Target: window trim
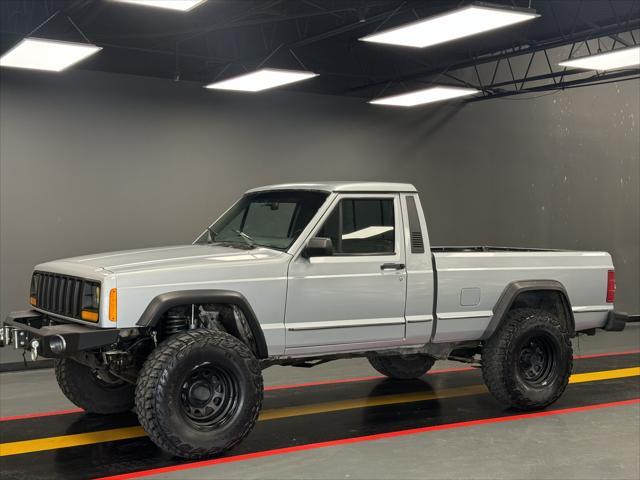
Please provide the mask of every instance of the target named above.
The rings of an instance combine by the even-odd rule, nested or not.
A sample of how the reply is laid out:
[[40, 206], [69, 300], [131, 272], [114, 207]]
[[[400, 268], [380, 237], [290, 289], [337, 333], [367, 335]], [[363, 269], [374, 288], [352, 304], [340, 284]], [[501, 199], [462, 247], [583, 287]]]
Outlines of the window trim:
[[343, 220], [342, 204], [344, 200], [391, 200], [393, 208], [393, 216], [394, 234], [393, 251], [389, 252], [351, 253], [335, 253], [325, 258], [360, 257], [374, 257], [397, 256], [398, 237], [397, 233], [398, 216], [399, 196], [394, 193], [374, 193], [365, 195], [349, 192], [345, 194], [340, 194], [336, 196], [336, 203], [323, 215], [318, 224], [306, 241], [316, 236], [337, 208], [339, 209], [339, 218], [338, 220], [340, 233], [342, 232]]

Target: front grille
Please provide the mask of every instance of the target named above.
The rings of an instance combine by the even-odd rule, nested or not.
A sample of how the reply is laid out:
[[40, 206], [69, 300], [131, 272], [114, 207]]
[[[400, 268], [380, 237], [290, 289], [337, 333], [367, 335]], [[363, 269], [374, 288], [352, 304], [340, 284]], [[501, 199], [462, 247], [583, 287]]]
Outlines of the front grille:
[[35, 289], [36, 307], [42, 310], [52, 313], [78, 319], [81, 319], [81, 310], [86, 307], [86, 292], [91, 292], [96, 288], [100, 286], [99, 282], [89, 280], [75, 277], [45, 272], [35, 272], [33, 276], [33, 285]]

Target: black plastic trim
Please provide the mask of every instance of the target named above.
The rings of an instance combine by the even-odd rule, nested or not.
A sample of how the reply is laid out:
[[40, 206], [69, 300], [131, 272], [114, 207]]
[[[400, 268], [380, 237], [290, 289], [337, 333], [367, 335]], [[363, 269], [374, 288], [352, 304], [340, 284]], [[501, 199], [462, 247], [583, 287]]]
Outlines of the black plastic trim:
[[529, 291], [556, 291], [561, 293], [563, 301], [563, 306], [565, 310], [565, 315], [569, 322], [568, 329], [571, 336], [575, 336], [575, 322], [568, 295], [564, 286], [559, 282], [555, 280], [528, 280], [524, 281], [515, 281], [508, 284], [505, 288], [494, 308], [492, 318], [480, 340], [486, 340], [492, 336], [499, 326], [516, 299], [521, 293]]
[[416, 204], [414, 196], [407, 196], [406, 199], [407, 211], [410, 234], [410, 238], [411, 254], [420, 254], [425, 252], [424, 243]]
[[608, 314], [607, 321], [602, 330], [609, 331], [613, 331], [617, 332], [625, 330], [626, 325], [629, 321], [629, 317], [630, 317], [627, 313], [623, 312], [610, 311]]
[[181, 305], [190, 304], [218, 303], [235, 305], [241, 309], [245, 317], [253, 335], [256, 343], [256, 354], [258, 358], [268, 358], [268, 352], [263, 332], [255, 314], [246, 298], [238, 292], [226, 290], [185, 290], [181, 291], [168, 292], [157, 296], [151, 301], [137, 322], [137, 326], [142, 327], [152, 327], [156, 325], [164, 313], [171, 308]]

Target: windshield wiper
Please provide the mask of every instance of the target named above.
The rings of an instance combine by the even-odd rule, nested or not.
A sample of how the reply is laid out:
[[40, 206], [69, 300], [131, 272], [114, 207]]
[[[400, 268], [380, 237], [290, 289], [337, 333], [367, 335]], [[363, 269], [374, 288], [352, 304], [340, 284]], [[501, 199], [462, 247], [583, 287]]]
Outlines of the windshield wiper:
[[236, 233], [251, 247], [255, 247], [255, 241], [252, 237], [245, 233], [239, 230], [232, 230]]

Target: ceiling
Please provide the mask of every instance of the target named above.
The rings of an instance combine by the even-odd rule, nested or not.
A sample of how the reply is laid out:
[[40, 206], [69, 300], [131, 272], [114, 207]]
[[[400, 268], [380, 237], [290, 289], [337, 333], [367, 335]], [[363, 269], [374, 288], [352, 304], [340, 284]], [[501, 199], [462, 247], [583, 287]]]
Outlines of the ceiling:
[[[521, 75], [513, 75], [513, 88], [492, 85], [491, 79], [463, 80], [451, 74], [461, 68], [504, 61], [517, 55], [541, 53], [548, 49], [577, 42], [602, 40], [605, 49], [640, 43], [640, 0], [532, 0], [531, 5], [542, 17], [524, 24], [424, 49], [415, 49], [367, 43], [357, 40], [364, 35], [452, 9], [471, 2], [456, 0], [401, 1], [397, 0], [211, 0], [187, 13], [117, 3], [110, 0], [2, 0], [0, 4], [0, 50], [4, 52], [48, 19], [32, 36], [82, 41], [84, 34], [90, 42], [103, 47], [103, 51], [74, 68], [148, 76], [205, 83], [262, 67], [308, 69], [321, 75], [315, 79], [284, 87], [290, 90], [371, 98], [386, 89], [406, 88], [413, 83], [443, 82], [453, 84], [470, 84], [483, 90], [486, 97], [518, 89]], [[547, 85], [539, 88], [559, 88], [570, 79], [568, 74], [549, 65]], [[527, 8], [530, 0], [495, 0], [491, 3]], [[638, 78], [639, 69], [613, 75], [618, 79]], [[608, 80], [608, 75], [591, 75], [589, 83]]]

